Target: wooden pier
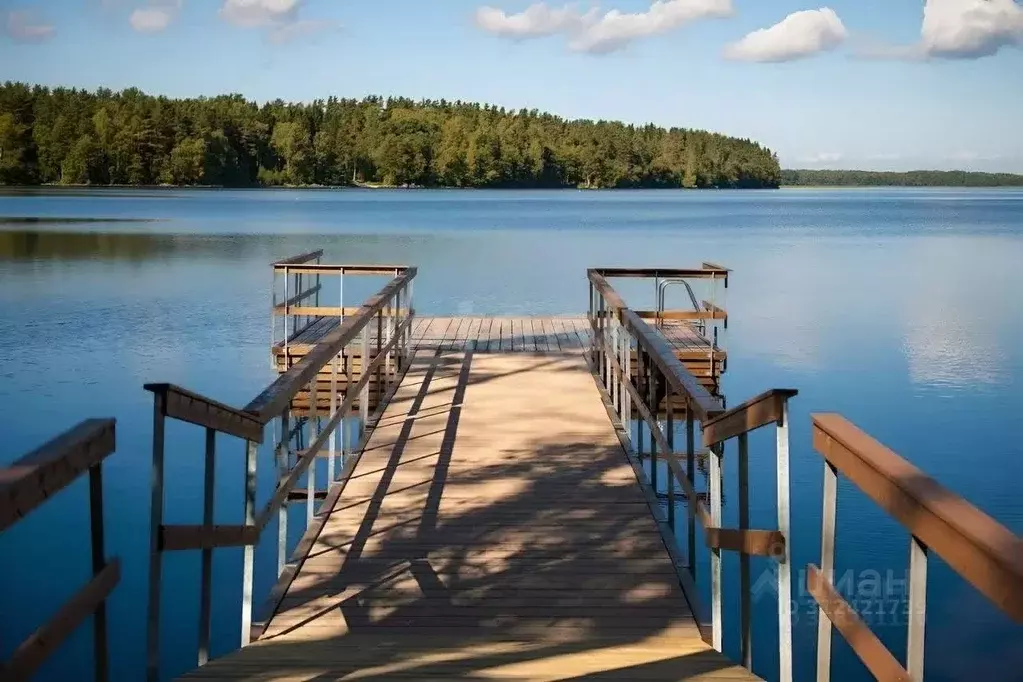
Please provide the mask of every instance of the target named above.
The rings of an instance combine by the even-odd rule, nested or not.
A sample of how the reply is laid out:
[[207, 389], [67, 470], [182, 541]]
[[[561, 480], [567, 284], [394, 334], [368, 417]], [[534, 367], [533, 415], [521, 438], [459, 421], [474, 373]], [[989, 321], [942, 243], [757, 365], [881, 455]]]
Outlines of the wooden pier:
[[188, 679], [462, 679], [479, 677], [540, 680], [601, 674], [618, 679], [757, 679], [704, 642], [634, 472], [595, 386], [580, 346], [572, 349], [498, 353], [439, 349], [417, 355], [330, 509], [276, 610], [254, 645], [196, 671]]
[[[587, 315], [518, 318], [420, 316], [413, 297], [414, 267], [324, 265], [319, 251], [272, 264], [286, 284], [273, 295], [271, 356], [280, 376], [241, 409], [170, 384], [147, 384], [153, 396], [153, 474], [147, 614], [147, 678], [262, 680], [484, 679], [549, 680], [793, 680], [791, 517], [789, 490], [789, 403], [798, 392], [775, 387], [726, 410], [718, 382], [727, 362], [718, 340], [728, 316], [714, 298], [700, 301], [690, 280], [727, 284], [728, 270], [713, 264], [678, 270], [591, 269]], [[812, 414], [813, 446], [825, 461], [820, 565], [806, 565], [806, 590], [818, 603], [817, 680], [830, 680], [832, 629], [837, 630], [877, 680], [923, 680], [928, 555], [937, 555], [1009, 618], [1023, 623], [1023, 540], [836, 414]], [[89, 422], [0, 472], [0, 532], [86, 469], [90, 470], [94, 580], [0, 666], [2, 679], [26, 680], [83, 619], [94, 613], [96, 679], [107, 679], [105, 599], [117, 583], [119, 564], [103, 557], [100, 463], [114, 449], [112, 421]], [[906, 660], [893, 656], [833, 585], [838, 476], [842, 475], [907, 529], [910, 560]], [[161, 659], [162, 566], [166, 552], [199, 551], [199, 626], [194, 669]], [[166, 524], [163, 473], [169, 419], [205, 430], [204, 500], [201, 524]], [[228, 547], [242, 548], [239, 650], [210, 661], [213, 551]], [[773, 447], [753, 454], [776, 465], [776, 516], [769, 522], [749, 516], [749, 432], [773, 430]], [[244, 508], [234, 523], [214, 518], [218, 443], [233, 438], [243, 452]], [[321, 305], [322, 275], [384, 276], [389, 281], [359, 307]], [[768, 611], [778, 624], [778, 668], [752, 671], [753, 608]], [[255, 562], [258, 543], [276, 543], [276, 584], [268, 595], [253, 595]], [[632, 309], [610, 283], [617, 278], [646, 278], [656, 285], [653, 309]], [[725, 449], [737, 460], [737, 528], [723, 526]], [[783, 598], [753, 601], [750, 559], [755, 555], [771, 561], [773, 586]], [[271, 460], [275, 491], [257, 506], [258, 463]], [[663, 293], [669, 285], [685, 287], [691, 307], [667, 310]], [[723, 554], [738, 555], [739, 584], [723, 584]], [[305, 516], [305, 531], [295, 547], [287, 533], [292, 512]], [[723, 594], [738, 590], [739, 618], [724, 614]], [[727, 629], [740, 643], [737, 661], [722, 654]], [[710, 603], [701, 601], [696, 579], [709, 586]]]

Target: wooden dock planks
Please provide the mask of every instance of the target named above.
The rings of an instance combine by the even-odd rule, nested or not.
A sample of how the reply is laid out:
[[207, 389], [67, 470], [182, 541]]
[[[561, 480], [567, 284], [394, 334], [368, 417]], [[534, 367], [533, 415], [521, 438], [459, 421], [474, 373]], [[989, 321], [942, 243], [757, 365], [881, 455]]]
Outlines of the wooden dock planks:
[[[421, 351], [378, 426], [354, 472], [262, 640], [190, 674], [187, 679], [301, 680], [320, 679], [464, 679], [757, 680], [702, 641], [650, 513], [580, 354]], [[508, 319], [510, 330], [497, 338], [522, 345], [525, 328]]]

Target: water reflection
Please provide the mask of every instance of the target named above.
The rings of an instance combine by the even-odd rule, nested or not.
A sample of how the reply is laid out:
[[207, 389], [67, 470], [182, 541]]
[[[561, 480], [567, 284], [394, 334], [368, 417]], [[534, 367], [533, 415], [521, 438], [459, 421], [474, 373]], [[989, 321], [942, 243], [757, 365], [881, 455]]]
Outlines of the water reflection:
[[1018, 288], [1014, 287], [1013, 244], [998, 240], [964, 240], [956, 238], [922, 239], [915, 250], [917, 257], [906, 265], [908, 272], [904, 296], [905, 327], [902, 342], [910, 379], [916, 385], [962, 389], [981, 384], [990, 385], [1008, 383], [1010, 376], [1007, 367], [1010, 360], [1003, 344], [1006, 324], [1011, 324], [1010, 310], [1018, 306]]
[[171, 235], [158, 235], [114, 233], [51, 232], [20, 230], [0, 233], [0, 260], [81, 260], [114, 259], [133, 261], [141, 261], [163, 254], [179, 251], [185, 248], [198, 249], [204, 244], [209, 245], [208, 240], [181, 239]]

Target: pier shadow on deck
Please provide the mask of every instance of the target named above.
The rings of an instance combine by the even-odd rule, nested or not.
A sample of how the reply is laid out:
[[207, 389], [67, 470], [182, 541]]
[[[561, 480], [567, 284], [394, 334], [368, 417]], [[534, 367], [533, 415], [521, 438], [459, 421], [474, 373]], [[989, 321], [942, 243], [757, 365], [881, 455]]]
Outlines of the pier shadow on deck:
[[261, 641], [192, 673], [190, 679], [314, 680], [359, 679], [757, 679], [703, 642], [638, 484], [579, 353], [495, 354], [440, 350], [420, 354], [377, 427], [359, 463]]

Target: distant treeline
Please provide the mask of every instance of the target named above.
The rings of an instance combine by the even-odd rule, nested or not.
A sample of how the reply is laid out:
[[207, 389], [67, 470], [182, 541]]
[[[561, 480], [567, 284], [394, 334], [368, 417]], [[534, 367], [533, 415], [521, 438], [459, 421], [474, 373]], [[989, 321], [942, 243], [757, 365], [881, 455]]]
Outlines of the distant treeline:
[[513, 110], [472, 103], [369, 97], [361, 100], [333, 98], [300, 104], [276, 101], [260, 105], [236, 95], [188, 99], [149, 96], [137, 89], [88, 91], [7, 83], [0, 87], [0, 184], [189, 185], [232, 186], [277, 185], [344, 185], [356, 183], [435, 187], [664, 187], [777, 188], [781, 174], [776, 155], [758, 143], [703, 131], [585, 120], [571, 121], [534, 110]]
[[887, 172], [840, 170], [783, 170], [781, 174], [781, 184], [785, 186], [855, 186], [871, 187], [875, 186], [944, 187], [978, 187], [1023, 186], [1023, 175], [958, 171], [931, 171], [923, 170], [904, 172]]

